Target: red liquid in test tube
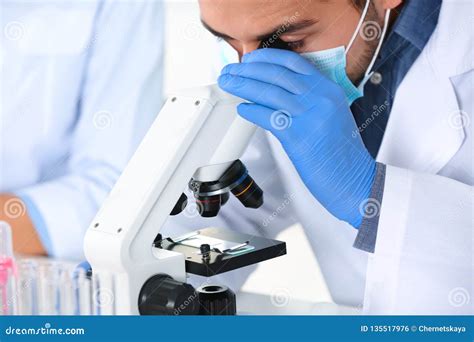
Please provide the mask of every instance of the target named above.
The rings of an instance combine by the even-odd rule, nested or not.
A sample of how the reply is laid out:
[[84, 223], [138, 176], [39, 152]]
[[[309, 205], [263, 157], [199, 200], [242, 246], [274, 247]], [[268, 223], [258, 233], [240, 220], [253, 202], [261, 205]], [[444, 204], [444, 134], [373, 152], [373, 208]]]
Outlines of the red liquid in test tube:
[[10, 315], [15, 314], [16, 302], [15, 294], [16, 274], [16, 268], [14, 260], [11, 229], [8, 223], [0, 220], [0, 303], [1, 301], [0, 310], [1, 310], [0, 314], [5, 315]]

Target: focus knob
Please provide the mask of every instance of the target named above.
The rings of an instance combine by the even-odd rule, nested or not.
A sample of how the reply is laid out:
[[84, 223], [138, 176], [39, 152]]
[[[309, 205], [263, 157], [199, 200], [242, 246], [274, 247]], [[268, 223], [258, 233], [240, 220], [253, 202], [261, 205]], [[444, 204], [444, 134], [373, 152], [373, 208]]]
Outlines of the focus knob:
[[140, 292], [139, 299], [139, 311], [141, 315], [199, 315], [199, 304], [197, 298], [197, 294], [192, 285], [177, 281], [167, 275], [161, 274], [152, 277], [144, 284]]
[[236, 298], [234, 293], [230, 289], [225, 286], [219, 285], [206, 285], [198, 288], [197, 291], [199, 300], [200, 308], [199, 315], [236, 315]]

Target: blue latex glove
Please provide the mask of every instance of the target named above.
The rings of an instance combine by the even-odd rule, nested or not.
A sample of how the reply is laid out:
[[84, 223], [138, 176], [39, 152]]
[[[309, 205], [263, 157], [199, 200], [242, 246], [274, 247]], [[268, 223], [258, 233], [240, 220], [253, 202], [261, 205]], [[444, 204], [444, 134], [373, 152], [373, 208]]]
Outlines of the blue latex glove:
[[369, 197], [375, 175], [376, 163], [364, 146], [342, 89], [334, 82], [326, 78], [308, 61], [296, 53], [289, 51], [274, 49], [259, 49], [244, 56], [242, 63], [226, 65], [218, 81], [221, 88], [226, 91], [251, 102], [238, 105], [238, 112], [242, 117], [271, 132], [281, 143], [306, 186], [317, 200], [334, 216], [358, 228], [362, 222], [363, 212], [360, 208]]

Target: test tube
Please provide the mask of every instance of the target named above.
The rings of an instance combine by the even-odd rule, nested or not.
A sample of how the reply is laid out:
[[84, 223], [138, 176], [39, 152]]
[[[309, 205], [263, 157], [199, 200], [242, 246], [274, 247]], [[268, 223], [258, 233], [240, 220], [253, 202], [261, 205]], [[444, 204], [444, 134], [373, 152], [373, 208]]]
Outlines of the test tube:
[[89, 314], [91, 309], [90, 300], [90, 280], [84, 279], [85, 275], [81, 274], [81, 272], [74, 269], [73, 265], [67, 263], [57, 262], [51, 262], [47, 263], [40, 263], [39, 269], [38, 296], [38, 302], [39, 314], [44, 315], [66, 315]]
[[16, 270], [13, 252], [11, 226], [6, 222], [0, 220], [0, 313], [3, 315], [13, 315], [17, 313], [17, 309], [16, 274]]
[[82, 268], [77, 268], [74, 276], [76, 295], [75, 293], [76, 299], [75, 315], [89, 315], [93, 314], [92, 297], [92, 283], [91, 276], [88, 275], [86, 270]]
[[61, 265], [59, 277], [60, 277], [59, 293], [60, 315], [74, 315], [76, 310], [76, 283], [73, 279], [74, 275], [72, 267], [67, 265]]
[[115, 304], [115, 278], [112, 274], [104, 272], [98, 273], [93, 272], [92, 277], [92, 295], [93, 315], [115, 315], [116, 311]]
[[29, 259], [25, 259], [18, 262], [18, 309], [20, 315], [38, 315], [38, 263], [34, 260]]
[[60, 275], [61, 271], [59, 266], [55, 263], [51, 263], [41, 263], [39, 266], [39, 270], [38, 274], [39, 278], [38, 287], [38, 314], [43, 315], [61, 315], [60, 298], [60, 294], [59, 290], [60, 284]]

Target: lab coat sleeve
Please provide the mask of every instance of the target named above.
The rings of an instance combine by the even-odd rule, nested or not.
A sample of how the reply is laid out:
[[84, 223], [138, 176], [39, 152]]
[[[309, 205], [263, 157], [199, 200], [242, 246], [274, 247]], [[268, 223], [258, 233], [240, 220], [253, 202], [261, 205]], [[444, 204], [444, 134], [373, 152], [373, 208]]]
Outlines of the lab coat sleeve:
[[40, 230], [40, 226], [45, 227], [39, 232], [49, 254], [56, 257], [78, 259], [83, 257], [83, 236], [90, 222], [154, 119], [161, 105], [163, 48], [163, 8], [159, 1], [131, 2], [104, 1], [96, 15], [94, 31], [89, 48], [89, 58], [84, 73], [83, 85], [78, 106], [78, 119], [71, 131], [71, 147], [66, 160], [68, 172], [63, 176], [24, 189], [20, 189], [15, 193], [25, 200], [28, 210]]
[[364, 251], [372, 253], [374, 252], [377, 234], [377, 230], [379, 222], [379, 216], [377, 211], [379, 208], [382, 201], [384, 188], [386, 167], [383, 163], [377, 163], [376, 172], [369, 199], [362, 205], [361, 210], [363, 214], [363, 219], [358, 231], [353, 247], [357, 248]]
[[384, 196], [381, 208], [375, 252], [369, 258], [364, 309], [368, 314], [473, 314], [473, 274], [473, 188], [455, 180], [436, 175], [424, 174], [387, 165]]

